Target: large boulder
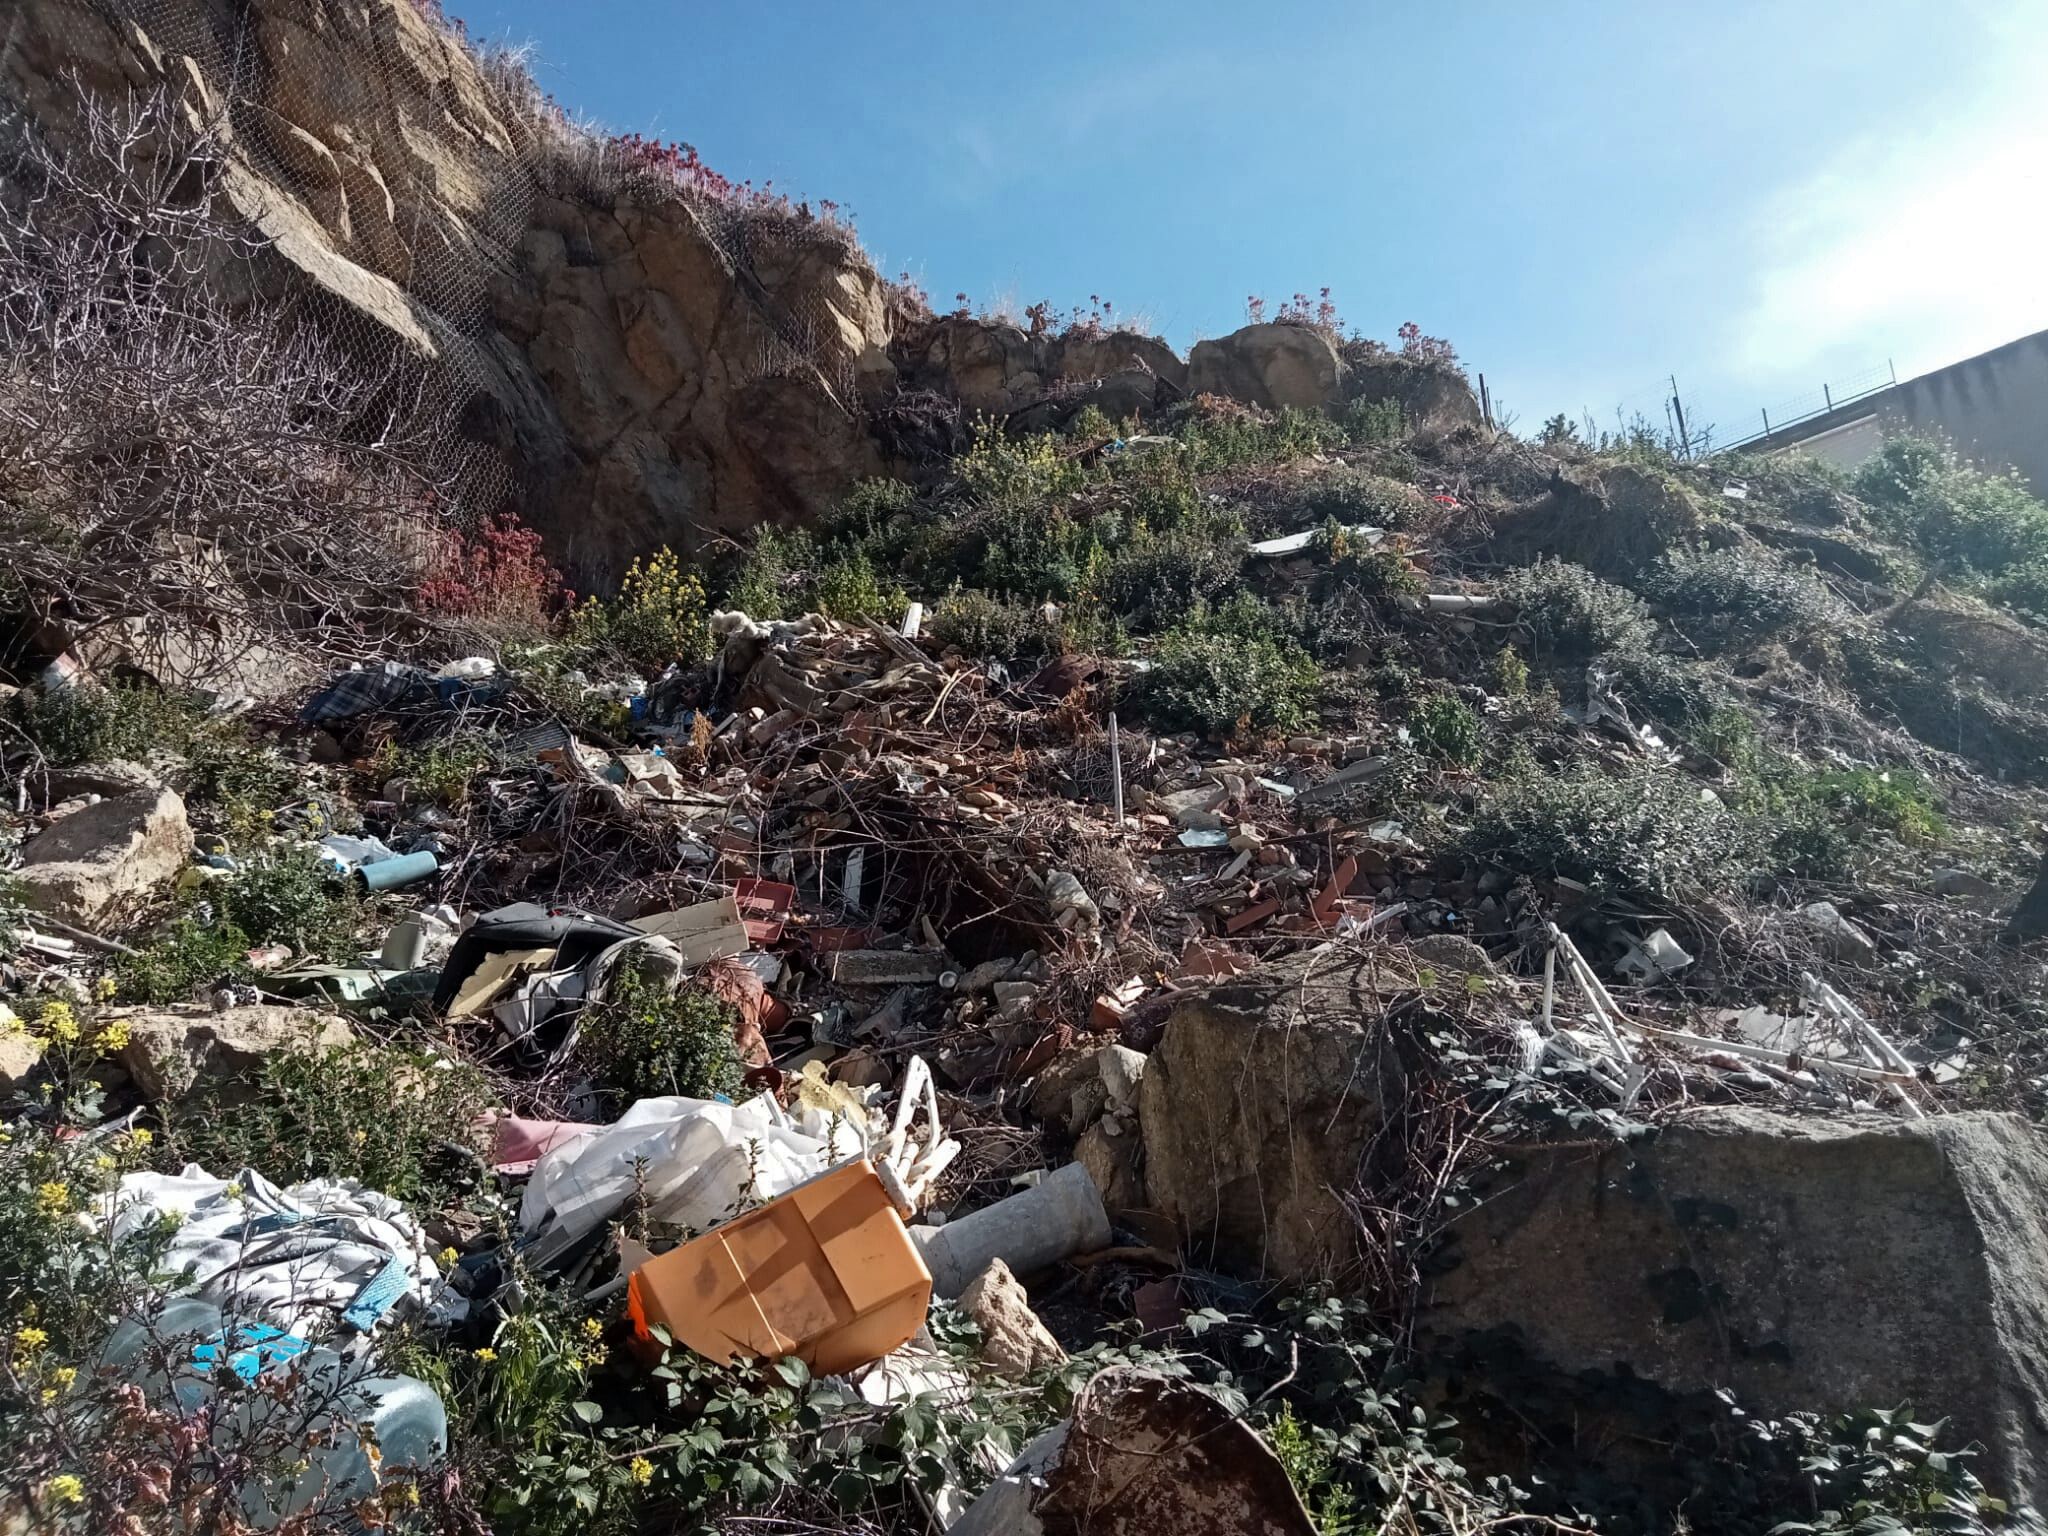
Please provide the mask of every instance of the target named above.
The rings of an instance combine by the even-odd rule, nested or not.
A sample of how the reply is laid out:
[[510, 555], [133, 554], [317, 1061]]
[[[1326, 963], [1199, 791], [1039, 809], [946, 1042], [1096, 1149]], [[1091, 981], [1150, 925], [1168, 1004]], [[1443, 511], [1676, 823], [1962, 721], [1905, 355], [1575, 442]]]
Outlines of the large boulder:
[[1073, 384], [1106, 379], [1136, 371], [1151, 375], [1178, 392], [1186, 389], [1189, 367], [1163, 339], [1130, 331], [1077, 332], [1058, 339], [1049, 350], [1051, 370], [1062, 383]]
[[894, 344], [896, 362], [905, 382], [956, 399], [968, 413], [1004, 416], [1040, 401], [1051, 376], [1043, 344], [1013, 323], [963, 315], [942, 315], [904, 333]]
[[64, 815], [24, 846], [17, 876], [27, 908], [88, 928], [133, 909], [167, 887], [190, 857], [192, 839], [182, 798], [165, 787], [132, 786]]
[[126, 1016], [129, 1039], [117, 1058], [139, 1091], [153, 1103], [176, 1102], [201, 1085], [218, 1085], [255, 1075], [270, 1054], [294, 1046], [340, 1047], [354, 1039], [350, 1026], [339, 1017], [316, 1010], [256, 1004], [211, 1013], [145, 1012]]
[[1749, 1411], [1838, 1410], [1909, 1403], [1924, 1417], [1946, 1415], [1988, 1448], [1987, 1484], [2040, 1504], [2048, 1487], [2048, 1227], [2048, 1140], [2018, 1117], [1974, 1112], [1912, 1122], [1874, 1115], [1836, 1119], [1732, 1108], [1700, 1112], [1639, 1143], [1555, 1146], [1528, 1153], [1518, 1181], [1492, 1194], [1456, 1227], [1458, 1263], [1435, 1282], [1423, 1320], [1441, 1333], [1513, 1328], [1533, 1355], [1567, 1371], [1625, 1369], [1675, 1392], [1729, 1388]]
[[1362, 1161], [1382, 1118], [1383, 1106], [1401, 1092], [1401, 1068], [1380, 1022], [1397, 983], [1358, 952], [1334, 951], [1260, 968], [1185, 999], [1170, 1017], [1140, 1085], [1140, 1114], [1149, 1205], [1175, 1222], [1199, 1261], [1282, 1280], [1341, 1279], [1358, 1261], [1357, 1227], [1346, 1202], [1357, 1186]]
[[1189, 355], [1188, 388], [1191, 394], [1214, 394], [1269, 409], [1293, 407], [1314, 411], [1340, 402], [1344, 396], [1345, 368], [1333, 339], [1319, 329], [1308, 326], [1268, 322], [1245, 326], [1227, 336], [1197, 342]]
[[1401, 405], [1404, 423], [1411, 432], [1436, 436], [1463, 427], [1482, 426], [1484, 418], [1470, 381], [1453, 366], [1419, 361], [1391, 354], [1380, 357], [1349, 360], [1345, 389], [1348, 399], [1370, 402], [1392, 399]]

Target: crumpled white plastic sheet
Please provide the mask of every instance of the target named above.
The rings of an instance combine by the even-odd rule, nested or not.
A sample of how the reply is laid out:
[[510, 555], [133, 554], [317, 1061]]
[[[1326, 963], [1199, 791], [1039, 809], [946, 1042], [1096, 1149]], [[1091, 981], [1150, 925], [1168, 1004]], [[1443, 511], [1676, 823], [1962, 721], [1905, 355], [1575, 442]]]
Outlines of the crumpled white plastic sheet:
[[838, 1145], [790, 1127], [770, 1096], [762, 1095], [741, 1105], [671, 1096], [639, 1100], [615, 1123], [588, 1132], [540, 1157], [523, 1195], [520, 1216], [521, 1233], [538, 1236], [525, 1256], [536, 1265], [549, 1265], [611, 1217], [635, 1193], [636, 1177], [644, 1177], [650, 1219], [700, 1232], [717, 1225], [747, 1205], [777, 1197], [862, 1149], [852, 1133], [837, 1136]]
[[265, 1320], [300, 1338], [343, 1323], [367, 1332], [382, 1320], [421, 1307], [442, 1285], [425, 1237], [399, 1201], [348, 1180], [316, 1180], [281, 1189], [250, 1168], [224, 1180], [191, 1163], [178, 1174], [128, 1173], [99, 1207], [117, 1242], [171, 1215], [180, 1219], [165, 1261], [174, 1273], [189, 1270], [188, 1287], [227, 1315]]

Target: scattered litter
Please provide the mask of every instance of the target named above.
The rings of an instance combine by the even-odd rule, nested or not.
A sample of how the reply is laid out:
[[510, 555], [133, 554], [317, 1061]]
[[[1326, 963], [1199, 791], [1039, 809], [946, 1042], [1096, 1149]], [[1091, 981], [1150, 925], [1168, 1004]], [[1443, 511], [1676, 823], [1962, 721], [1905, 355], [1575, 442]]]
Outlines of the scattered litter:
[[350, 1181], [318, 1180], [281, 1189], [251, 1168], [223, 1180], [190, 1163], [177, 1175], [127, 1173], [102, 1205], [116, 1243], [171, 1217], [177, 1224], [162, 1263], [168, 1273], [186, 1272], [190, 1292], [229, 1315], [261, 1319], [297, 1336], [337, 1324], [366, 1333], [391, 1316], [421, 1311], [438, 1288], [441, 1278], [424, 1237], [399, 1201]]

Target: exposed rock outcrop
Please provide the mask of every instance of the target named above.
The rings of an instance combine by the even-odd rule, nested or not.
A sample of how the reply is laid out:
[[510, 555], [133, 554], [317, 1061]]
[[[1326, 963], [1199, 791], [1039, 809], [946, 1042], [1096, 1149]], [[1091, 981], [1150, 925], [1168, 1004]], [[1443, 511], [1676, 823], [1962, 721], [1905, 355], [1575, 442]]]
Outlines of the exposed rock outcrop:
[[2048, 1246], [2037, 1214], [2048, 1193], [2048, 1144], [2017, 1116], [1959, 1113], [1916, 1122], [1876, 1116], [1829, 1120], [1752, 1110], [1713, 1109], [1631, 1146], [1562, 1146], [1533, 1152], [1519, 1181], [1492, 1195], [1456, 1228], [1462, 1261], [1436, 1282], [1428, 1319], [1442, 1331], [1515, 1327], [1532, 1353], [1566, 1370], [1626, 1368], [1673, 1391], [1731, 1388], [1750, 1412], [1829, 1410], [1903, 1402], [1954, 1418], [1990, 1451], [1986, 1482], [2039, 1503], [2048, 1492], [2048, 1429], [2036, 1407], [2048, 1396]]
[[881, 279], [848, 233], [801, 210], [767, 207], [639, 166], [637, 154], [570, 128], [515, 67], [483, 59], [411, 0], [24, 0], [0, 41], [0, 103], [60, 145], [77, 138], [83, 112], [162, 88], [221, 137], [225, 196], [270, 245], [255, 269], [226, 279], [253, 303], [289, 290], [312, 295], [326, 329], [380, 377], [396, 356], [421, 362], [458, 433], [488, 451], [475, 502], [507, 489], [578, 588], [607, 586], [632, 558], [666, 543], [688, 551], [707, 533], [815, 519], [857, 478], [884, 470], [869, 412], [899, 382], [1028, 431], [1058, 428], [1089, 403], [1119, 421], [1202, 390], [1267, 408], [1335, 406], [1354, 398], [1399, 398], [1411, 423], [1436, 431], [1478, 419], [1470, 390], [1454, 371], [1396, 359], [1348, 371], [1330, 337], [1309, 327], [1261, 323], [1198, 345], [1185, 363], [1158, 337], [1089, 327], [1058, 335], [952, 314], [892, 327]]
[[849, 236], [803, 215], [748, 208], [621, 165], [618, 152], [568, 127], [513, 69], [487, 64], [410, 0], [181, 0], [160, 4], [25, 0], [0, 36], [0, 100], [60, 147], [78, 138], [82, 112], [162, 87], [222, 137], [226, 197], [271, 243], [250, 282], [257, 302], [289, 286], [312, 292], [330, 335], [378, 370], [396, 353], [424, 361], [464, 433], [492, 449], [528, 520], [546, 533], [579, 584], [606, 581], [633, 556], [666, 542], [689, 548], [701, 531], [811, 518], [879, 460], [865, 430], [859, 395], [891, 377], [879, 278]]
[[1290, 1280], [1339, 1278], [1357, 1261], [1356, 1224], [1346, 1206], [1387, 1099], [1400, 1091], [1400, 1066], [1379, 1022], [1395, 983], [1358, 952], [1303, 957], [1257, 970], [1191, 997], [1177, 1007], [1148, 1062], [1139, 1093], [1149, 1204], [1177, 1223], [1192, 1251], [1222, 1267]]

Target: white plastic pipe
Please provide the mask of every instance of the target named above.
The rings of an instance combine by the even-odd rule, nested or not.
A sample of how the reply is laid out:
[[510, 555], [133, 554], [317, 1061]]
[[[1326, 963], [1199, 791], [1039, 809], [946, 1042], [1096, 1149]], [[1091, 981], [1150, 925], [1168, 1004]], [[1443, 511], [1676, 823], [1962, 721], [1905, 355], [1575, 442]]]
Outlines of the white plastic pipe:
[[932, 1275], [934, 1293], [949, 1298], [963, 1290], [992, 1260], [1000, 1258], [1022, 1277], [1076, 1254], [1107, 1248], [1112, 1234], [1100, 1191], [1084, 1166], [1073, 1162], [1045, 1176], [1036, 1186], [939, 1227], [914, 1226], [909, 1229]]

